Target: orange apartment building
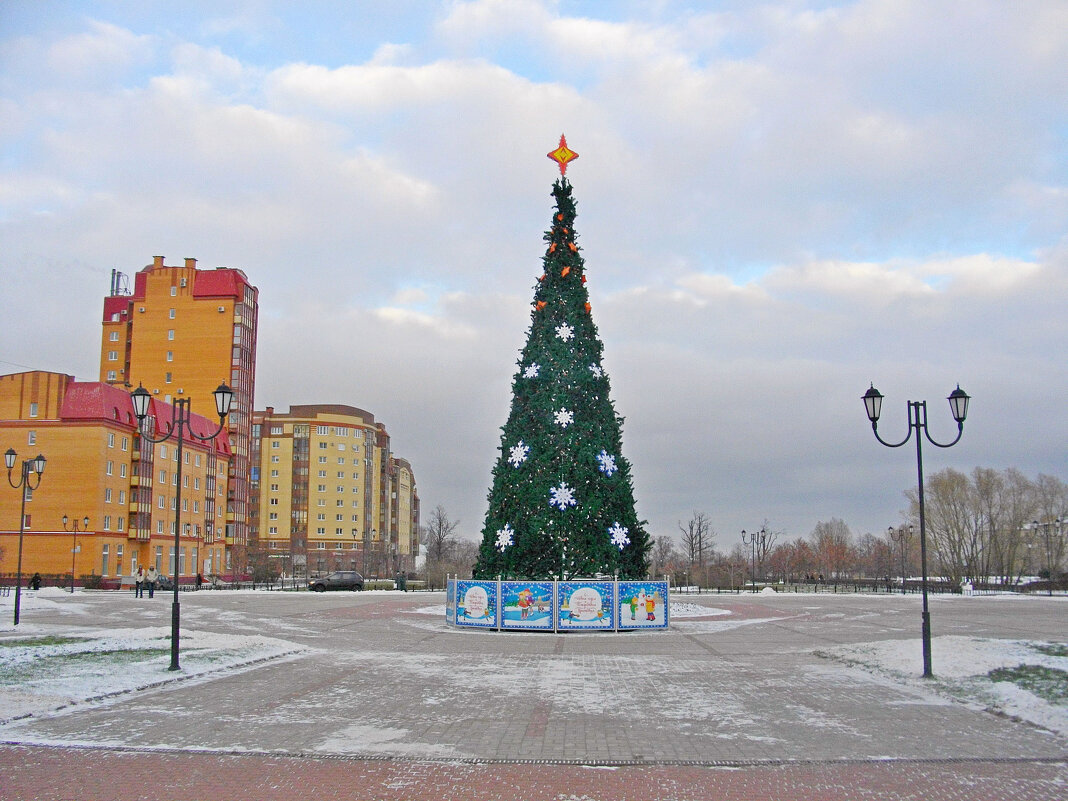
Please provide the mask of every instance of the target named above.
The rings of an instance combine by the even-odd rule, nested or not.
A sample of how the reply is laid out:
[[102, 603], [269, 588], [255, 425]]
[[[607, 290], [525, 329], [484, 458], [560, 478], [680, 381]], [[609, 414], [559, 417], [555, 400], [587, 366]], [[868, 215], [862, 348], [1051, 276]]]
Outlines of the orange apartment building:
[[253, 413], [250, 533], [271, 558], [280, 560], [279, 571], [291, 575], [315, 575], [338, 569], [356, 569], [366, 577], [388, 577], [413, 570], [418, 547], [419, 503], [414, 474], [408, 461], [392, 456], [386, 427], [363, 409], [337, 404], [291, 406], [288, 413], [277, 413], [273, 407]]
[[213, 392], [220, 383], [227, 383], [235, 394], [227, 425], [232, 456], [226, 482], [224, 545], [241, 551], [249, 543], [248, 526], [251, 419], [254, 396], [259, 293], [240, 269], [198, 270], [195, 259], [185, 258], [182, 266], [167, 266], [159, 255], [135, 275], [132, 293], [123, 286], [123, 274], [113, 272], [111, 291], [104, 301], [99, 380], [130, 390], [142, 384], [155, 398], [166, 404], [179, 397], [193, 398], [193, 409], [209, 416], [213, 413]]
[[[231, 466], [230, 440], [224, 432], [212, 442], [187, 441], [183, 452], [180, 550], [173, 553], [177, 513], [177, 450], [173, 442], [153, 444], [140, 436], [128, 389], [101, 382], [77, 382], [72, 376], [40, 370], [0, 376], [0, 450], [15, 449], [19, 462], [41, 453], [48, 461], [39, 486], [27, 495], [23, 550], [23, 579], [37, 571], [46, 576], [74, 576], [81, 585], [87, 576], [100, 576], [104, 586], [116, 586], [130, 579], [139, 566], [155, 565], [164, 575], [175, 576], [175, 560], [181, 581], [192, 581], [198, 570], [206, 575], [227, 573], [222, 510], [226, 501], [226, 479]], [[0, 573], [13, 574], [16, 568], [21, 498], [18, 490], [0, 491]], [[145, 425], [155, 426], [151, 435], [158, 436], [171, 418], [171, 406], [154, 397]], [[216, 429], [217, 421], [193, 414], [191, 424], [196, 432], [208, 435]], [[64, 529], [63, 516], [73, 521], [89, 517], [88, 531], [75, 534]]]

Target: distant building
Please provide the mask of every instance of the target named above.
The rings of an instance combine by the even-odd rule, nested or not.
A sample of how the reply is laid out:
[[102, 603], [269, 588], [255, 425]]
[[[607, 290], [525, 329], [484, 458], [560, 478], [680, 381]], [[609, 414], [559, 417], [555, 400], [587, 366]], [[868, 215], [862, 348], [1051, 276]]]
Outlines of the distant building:
[[[223, 543], [226, 479], [231, 463], [230, 443], [225, 431], [211, 443], [186, 440], [182, 467], [181, 542], [178, 554], [173, 553], [177, 505], [177, 450], [173, 442], [153, 444], [140, 437], [128, 389], [101, 382], [79, 382], [69, 375], [40, 370], [0, 376], [0, 450], [15, 448], [20, 462], [42, 453], [48, 462], [39, 487], [27, 495], [23, 559], [23, 574], [68, 575], [73, 567], [79, 584], [83, 575], [98, 575], [113, 587], [134, 574], [139, 566], [154, 565], [167, 576], [177, 575], [189, 582], [199, 569], [206, 573], [227, 573]], [[0, 573], [15, 573], [21, 502], [19, 491], [0, 491]], [[170, 419], [171, 407], [154, 396], [146, 421], [157, 426]], [[65, 515], [73, 522], [89, 517], [88, 531], [77, 535], [77, 551], [72, 553], [75, 537], [62, 526]], [[191, 424], [196, 432], [214, 432], [218, 421], [194, 414]]]
[[104, 300], [99, 380], [130, 390], [142, 384], [155, 398], [167, 403], [180, 396], [194, 399], [193, 410], [211, 417], [215, 405], [211, 394], [221, 382], [229, 385], [235, 394], [227, 425], [233, 455], [223, 510], [225, 546], [241, 549], [247, 544], [251, 421], [255, 384], [258, 307], [258, 292], [240, 269], [200, 270], [195, 259], [187, 258], [182, 266], [165, 266], [163, 256], [159, 256], [135, 275], [132, 294], [123, 284], [121, 273], [113, 273], [111, 292]]
[[270, 558], [280, 560], [279, 570], [290, 575], [310, 575], [338, 569], [357, 569], [367, 577], [391, 577], [397, 573], [413, 570], [418, 544], [419, 505], [415, 478], [410, 463], [391, 454], [389, 434], [370, 412], [351, 406], [330, 404], [292, 406], [286, 415], [271, 408], [253, 413], [250, 534]]

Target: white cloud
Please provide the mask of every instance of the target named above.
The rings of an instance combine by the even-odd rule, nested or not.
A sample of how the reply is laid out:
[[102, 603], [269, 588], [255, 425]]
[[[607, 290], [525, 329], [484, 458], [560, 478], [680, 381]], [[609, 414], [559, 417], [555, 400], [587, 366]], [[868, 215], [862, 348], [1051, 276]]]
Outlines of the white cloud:
[[[764, 520], [801, 536], [818, 520], [840, 515], [858, 530], [885, 531], [911, 482], [909, 469], [873, 442], [858, 399], [871, 380], [886, 394], [888, 427], [910, 397], [943, 398], [958, 380], [975, 398], [964, 441], [931, 467], [983, 465], [1062, 473], [1066, 422], [1049, 390], [1068, 381], [1063, 358], [1068, 179], [1064, 158], [1068, 37], [1063, 5], [1037, 2], [1024, 9], [980, 2], [954, 6], [952, 19], [925, 3], [861, 0], [828, 8], [802, 4], [738, 6], [710, 14], [677, 12], [670, 5], [567, 17], [555, 3], [489, 1], [449, 5], [437, 26], [401, 30], [344, 64], [307, 49], [275, 62], [262, 57], [280, 34], [268, 17], [243, 21], [239, 31], [263, 42], [257, 51], [167, 33], [120, 21], [66, 21], [66, 31], [0, 34], [0, 145], [8, 156], [0, 173], [0, 280], [19, 289], [0, 298], [9, 332], [50, 320], [43, 336], [0, 342], [1, 370], [30, 365], [96, 376], [91, 336], [111, 267], [131, 274], [158, 254], [244, 269], [262, 294], [257, 406], [336, 401], [366, 408], [387, 422], [397, 453], [412, 460], [426, 508], [442, 503], [477, 532], [544, 244], [555, 168], [544, 157], [563, 131], [582, 158], [571, 168], [593, 309], [637, 482], [640, 511], [663, 534], [693, 508], [706, 508], [727, 535]], [[308, 19], [327, 48], [344, 49], [330, 20]], [[238, 30], [201, 18], [211, 37]]]

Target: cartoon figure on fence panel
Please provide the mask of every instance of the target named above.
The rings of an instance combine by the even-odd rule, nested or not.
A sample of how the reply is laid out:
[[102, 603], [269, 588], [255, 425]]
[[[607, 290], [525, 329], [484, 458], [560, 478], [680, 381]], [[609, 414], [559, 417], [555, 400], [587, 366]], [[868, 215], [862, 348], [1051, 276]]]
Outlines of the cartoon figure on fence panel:
[[665, 602], [667, 587], [665, 582], [621, 582], [619, 593], [619, 628], [656, 628], [665, 627], [667, 612]]
[[539, 628], [552, 629], [552, 619], [550, 611], [552, 594], [552, 582], [505, 581], [501, 585], [502, 607], [502, 628]]

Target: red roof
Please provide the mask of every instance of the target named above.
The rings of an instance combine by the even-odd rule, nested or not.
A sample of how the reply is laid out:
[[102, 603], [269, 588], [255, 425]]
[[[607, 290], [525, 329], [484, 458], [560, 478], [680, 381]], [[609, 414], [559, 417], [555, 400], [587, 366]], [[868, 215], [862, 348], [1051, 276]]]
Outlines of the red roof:
[[[133, 428], [136, 424], [130, 393], [124, 388], [101, 382], [70, 382], [67, 388], [60, 411], [60, 418], [66, 420], [101, 420], [114, 421]], [[149, 414], [156, 418], [156, 430], [153, 436], [161, 436], [167, 429], [167, 424], [172, 420], [173, 406], [154, 397], [150, 401]], [[212, 420], [195, 413], [190, 413], [190, 431], [202, 437], [213, 434], [218, 426], [218, 419]], [[232, 452], [225, 428], [214, 441], [217, 450], [228, 455]], [[188, 441], [197, 441], [193, 437]]]
[[231, 268], [222, 268], [210, 271], [197, 270], [194, 285], [193, 297], [231, 297], [243, 301], [244, 293], [244, 288], [249, 285], [242, 271]]

